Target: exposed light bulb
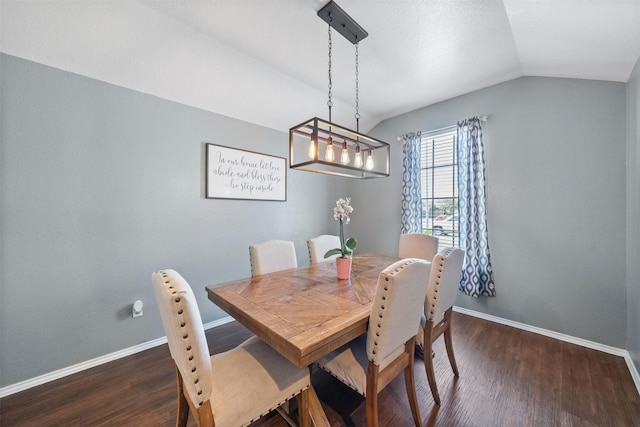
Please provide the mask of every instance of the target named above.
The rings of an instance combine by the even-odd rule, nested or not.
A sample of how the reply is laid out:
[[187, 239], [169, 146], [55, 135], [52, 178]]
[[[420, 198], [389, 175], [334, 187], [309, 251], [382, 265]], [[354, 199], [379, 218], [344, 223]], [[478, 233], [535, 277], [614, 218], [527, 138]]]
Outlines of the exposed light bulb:
[[342, 147], [341, 158], [341, 162], [344, 166], [345, 165], [349, 164], [350, 160], [349, 152], [348, 150], [346, 141], [344, 141]]
[[356, 168], [360, 168], [363, 166], [363, 162], [361, 150], [359, 145], [357, 145], [355, 150], [354, 165]]
[[330, 136], [327, 141], [327, 147], [325, 153], [325, 160], [329, 162], [333, 162], [335, 159], [335, 154], [333, 146], [332, 138]]
[[311, 139], [309, 143], [308, 150], [308, 157], [311, 159], [315, 158], [316, 149], [315, 145], [315, 140], [313, 139]]
[[367, 158], [366, 159], [365, 168], [368, 170], [372, 170], [374, 167], [374, 163], [372, 155], [371, 150], [368, 150]]

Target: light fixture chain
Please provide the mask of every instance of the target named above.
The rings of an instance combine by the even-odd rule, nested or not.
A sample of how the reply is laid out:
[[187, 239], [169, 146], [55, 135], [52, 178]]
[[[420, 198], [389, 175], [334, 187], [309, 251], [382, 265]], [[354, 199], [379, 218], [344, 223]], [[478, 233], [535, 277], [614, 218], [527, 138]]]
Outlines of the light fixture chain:
[[329, 109], [329, 121], [332, 122], [331, 115], [331, 110], [333, 105], [332, 100], [332, 40], [331, 23], [332, 19], [329, 14], [328, 37], [328, 100], [327, 104]]
[[356, 42], [355, 45], [355, 87], [356, 91], [355, 102], [355, 106], [356, 114], [355, 112], [356, 124], [356, 129], [359, 134], [359, 121], [360, 117], [359, 110], [359, 50], [358, 48], [360, 43]]

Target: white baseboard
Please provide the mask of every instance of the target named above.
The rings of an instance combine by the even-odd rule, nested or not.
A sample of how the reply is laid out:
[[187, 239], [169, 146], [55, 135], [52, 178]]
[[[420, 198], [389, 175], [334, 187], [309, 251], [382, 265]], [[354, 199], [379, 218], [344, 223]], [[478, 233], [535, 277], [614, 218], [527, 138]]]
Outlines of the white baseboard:
[[[150, 341], [100, 357], [65, 368], [5, 387], [0, 388], [0, 398], [82, 371], [127, 356], [167, 343], [166, 336]], [[611, 354], [624, 357], [639, 394], [640, 394], [640, 376], [627, 350], [613, 347], [528, 325], [460, 307], [454, 306], [454, 311], [498, 323], [535, 333]], [[231, 322], [233, 318], [228, 316], [203, 325], [206, 330]]]
[[640, 394], [640, 375], [628, 352], [625, 356], [625, 360], [633, 380], [635, 384], [639, 394]]
[[[165, 336], [128, 348], [96, 358], [55, 371], [27, 380], [4, 387], [0, 389], [0, 398], [52, 381], [62, 378], [66, 376], [128, 356], [166, 343], [168, 339]], [[205, 330], [228, 323], [235, 320], [229, 316], [203, 325]]]
[[628, 351], [587, 340], [532, 326], [491, 315], [460, 307], [454, 306], [453, 311], [484, 319], [493, 322], [505, 325], [546, 336], [563, 341], [622, 357], [624, 358], [639, 394], [640, 394], [640, 375], [634, 364]]

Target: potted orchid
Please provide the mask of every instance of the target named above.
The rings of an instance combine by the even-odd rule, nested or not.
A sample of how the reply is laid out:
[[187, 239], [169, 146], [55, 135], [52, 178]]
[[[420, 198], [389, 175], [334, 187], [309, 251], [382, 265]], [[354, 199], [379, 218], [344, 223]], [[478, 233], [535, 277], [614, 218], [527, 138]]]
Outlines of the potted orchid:
[[334, 219], [340, 222], [340, 247], [331, 249], [325, 253], [324, 258], [326, 258], [340, 254], [340, 257], [336, 258], [336, 265], [339, 279], [348, 279], [350, 275], [351, 265], [351, 259], [350, 255], [354, 252], [357, 246], [357, 240], [353, 237], [349, 237], [345, 242], [344, 226], [350, 222], [349, 214], [353, 212], [350, 197], [338, 199], [334, 208]]

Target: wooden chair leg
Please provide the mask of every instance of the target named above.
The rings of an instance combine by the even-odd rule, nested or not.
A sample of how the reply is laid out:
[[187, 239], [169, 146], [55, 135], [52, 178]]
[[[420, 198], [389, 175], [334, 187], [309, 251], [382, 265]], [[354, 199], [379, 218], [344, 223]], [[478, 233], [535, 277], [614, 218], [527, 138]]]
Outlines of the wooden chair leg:
[[366, 400], [366, 411], [367, 427], [379, 427], [378, 416], [378, 393], [372, 393], [371, 395], [367, 395]]
[[409, 362], [404, 370], [405, 382], [406, 389], [414, 422], [416, 427], [420, 427], [422, 425], [416, 391], [415, 387], [414, 364], [414, 357], [415, 339], [410, 339], [405, 345], [405, 350], [409, 355]]
[[196, 414], [196, 422], [198, 427], [215, 427], [215, 423], [211, 406], [210, 400], [207, 400], [197, 409]]
[[432, 336], [433, 326], [432, 322], [427, 321], [424, 330], [424, 335], [423, 339], [424, 343], [424, 356], [423, 358], [427, 377], [428, 381], [431, 391], [433, 397], [436, 404], [440, 405], [440, 399], [435, 379], [432, 354]]
[[176, 421], [176, 427], [186, 427], [188, 419], [189, 413], [189, 407], [183, 388], [183, 381], [180, 372], [176, 366], [176, 376], [178, 392], [178, 409]]
[[378, 366], [369, 361], [369, 364], [367, 372], [366, 389], [366, 413], [367, 427], [379, 427], [378, 416]]
[[452, 311], [450, 308], [445, 314], [445, 318], [447, 322], [448, 326], [444, 333], [445, 345], [449, 361], [455, 376], [459, 376], [458, 368], [456, 362], [453, 348], [452, 333], [452, 323], [451, 321]]
[[310, 389], [306, 389], [300, 393], [297, 397], [298, 409], [298, 427], [310, 427], [310, 398], [309, 400]]

